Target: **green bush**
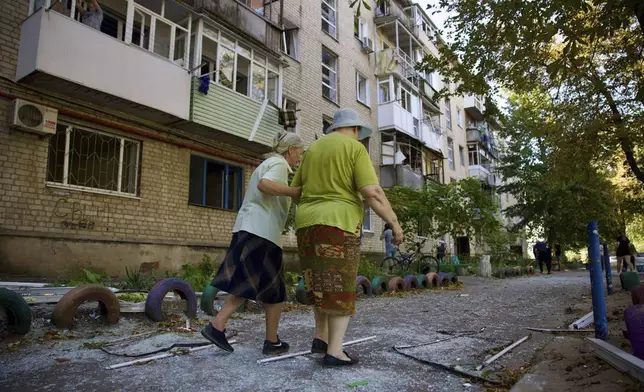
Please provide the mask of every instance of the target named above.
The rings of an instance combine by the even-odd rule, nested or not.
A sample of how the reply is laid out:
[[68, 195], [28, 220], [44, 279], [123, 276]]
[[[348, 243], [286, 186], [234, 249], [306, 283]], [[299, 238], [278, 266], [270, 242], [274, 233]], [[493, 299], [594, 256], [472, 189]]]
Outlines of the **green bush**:
[[148, 274], [142, 271], [141, 266], [137, 270], [135, 267], [129, 268], [126, 265], [126, 276], [120, 284], [120, 288], [124, 290], [132, 290], [149, 291], [156, 284], [156, 280], [153, 274]]
[[364, 276], [371, 280], [377, 276], [385, 274], [381, 267], [375, 262], [363, 257], [360, 262], [358, 270], [358, 275]]
[[195, 265], [190, 263], [183, 263], [179, 277], [180, 278], [190, 284], [194, 291], [198, 292], [202, 291], [205, 286], [211, 282], [214, 277], [214, 273], [215, 273], [211, 258], [207, 255], [204, 255], [201, 262]]
[[78, 272], [74, 274], [72, 279], [68, 282], [67, 286], [79, 286], [91, 284], [105, 285], [106, 275], [102, 273], [95, 270], [90, 267], [87, 268], [81, 268]]

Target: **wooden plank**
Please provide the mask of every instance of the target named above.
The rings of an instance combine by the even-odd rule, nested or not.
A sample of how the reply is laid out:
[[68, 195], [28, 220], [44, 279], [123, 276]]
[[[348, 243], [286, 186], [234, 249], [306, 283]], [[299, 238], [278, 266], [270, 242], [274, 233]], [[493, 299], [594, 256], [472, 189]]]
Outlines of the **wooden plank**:
[[627, 373], [641, 382], [644, 382], [644, 361], [602, 340], [594, 338], [588, 338], [586, 339], [595, 350], [595, 354], [622, 372]]
[[529, 339], [530, 336], [526, 336], [512, 344], [501, 351], [492, 357], [487, 360], [482, 364], [478, 366], [477, 366], [476, 370], [479, 371], [493, 362], [511, 350], [524, 342]]

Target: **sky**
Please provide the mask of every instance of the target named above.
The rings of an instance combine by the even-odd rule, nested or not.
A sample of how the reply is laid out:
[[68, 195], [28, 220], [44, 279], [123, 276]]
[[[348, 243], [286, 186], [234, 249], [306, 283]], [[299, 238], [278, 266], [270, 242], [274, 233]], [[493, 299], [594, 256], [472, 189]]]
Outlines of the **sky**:
[[[429, 5], [437, 6], [440, 0], [420, 0], [415, 2], [421, 5], [426, 12], [439, 29], [444, 30], [444, 24], [449, 15], [447, 12], [443, 11], [433, 14], [434, 10], [430, 11], [425, 8]], [[443, 39], [447, 38], [445, 33], [443, 33]]]

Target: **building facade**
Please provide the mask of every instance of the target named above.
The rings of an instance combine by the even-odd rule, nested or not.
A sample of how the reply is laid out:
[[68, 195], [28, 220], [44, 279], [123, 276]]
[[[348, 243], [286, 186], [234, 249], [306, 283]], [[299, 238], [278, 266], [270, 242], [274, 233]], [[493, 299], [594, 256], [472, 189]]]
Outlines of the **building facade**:
[[[405, 1], [391, 1], [389, 5], [364, 9], [358, 18], [348, 2], [337, 0], [281, 0], [269, 2], [250, 0], [100, 0], [104, 18], [99, 26], [84, 20], [74, 1], [24, 0], [0, 4], [0, 273], [64, 276], [80, 266], [92, 266], [113, 275], [123, 275], [125, 266], [172, 269], [208, 254], [217, 262], [222, 259], [251, 173], [271, 147], [273, 137], [282, 129], [299, 133], [307, 144], [321, 137], [338, 107], [352, 107], [375, 131], [365, 143], [383, 187], [406, 186], [419, 188], [426, 180], [442, 184], [483, 173], [488, 150], [477, 147], [473, 129], [481, 127], [483, 104], [478, 98], [462, 97], [437, 100], [433, 95], [444, 86], [440, 75], [419, 73], [414, 66], [426, 55], [436, 55], [436, 27], [420, 7]], [[382, 221], [367, 207], [363, 227], [363, 252], [382, 254]], [[295, 236], [291, 231], [284, 236], [287, 264], [294, 262]], [[296, 124], [284, 124], [281, 113], [295, 112]], [[448, 239], [453, 252], [466, 252], [456, 239]]]

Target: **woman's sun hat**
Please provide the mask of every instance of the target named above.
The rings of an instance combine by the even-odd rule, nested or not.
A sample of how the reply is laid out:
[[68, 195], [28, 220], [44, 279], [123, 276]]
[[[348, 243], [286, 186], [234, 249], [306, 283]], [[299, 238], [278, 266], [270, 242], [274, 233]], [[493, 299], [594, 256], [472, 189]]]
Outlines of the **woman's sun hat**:
[[362, 140], [368, 137], [372, 134], [372, 130], [370, 126], [360, 120], [356, 111], [349, 108], [338, 109], [334, 114], [333, 122], [326, 131], [327, 135], [338, 129], [349, 127], [359, 127], [358, 140]]

